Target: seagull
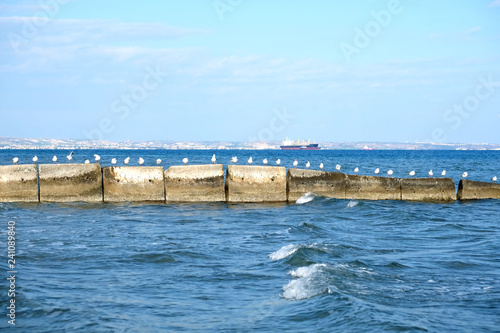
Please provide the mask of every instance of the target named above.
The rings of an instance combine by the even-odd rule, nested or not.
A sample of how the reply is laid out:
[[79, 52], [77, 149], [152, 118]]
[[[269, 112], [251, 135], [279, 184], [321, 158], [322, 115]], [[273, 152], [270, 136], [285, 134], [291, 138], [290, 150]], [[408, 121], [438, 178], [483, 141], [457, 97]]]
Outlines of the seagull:
[[387, 171], [388, 176], [391, 177], [393, 174], [393, 170], [391, 169]]
[[355, 173], [358, 173], [359, 172], [359, 168], [357, 166], [354, 170]]
[[428, 173], [431, 178], [433, 177], [433, 172], [431, 169]]
[[68, 163], [72, 161], [73, 155], [73, 151], [67, 156], [68, 162]]
[[141, 156], [138, 160], [139, 165], [143, 165], [144, 161], [144, 160]]
[[441, 174], [443, 176], [447, 175], [446, 174], [446, 170], [443, 170]]
[[182, 162], [186, 165], [188, 162], [188, 158], [183, 158]]
[[268, 161], [266, 157], [263, 161], [263, 165], [267, 165], [268, 163]]
[[460, 176], [465, 179], [468, 175], [468, 174], [469, 173], [465, 172]]
[[158, 158], [156, 161], [156, 164], [159, 165], [162, 163], [162, 160]]
[[247, 163], [251, 165], [253, 162], [253, 161], [252, 157], [250, 157], [247, 162]]
[[378, 169], [377, 167], [374, 172], [374, 173], [378, 175], [380, 171], [379, 167]]
[[293, 166], [296, 167], [297, 167], [298, 163], [297, 159], [295, 159], [294, 163], [293, 161]]
[[36, 157], [35, 155], [32, 160], [35, 164], [37, 163], [38, 159], [37, 155]]
[[306, 164], [306, 168], [309, 168], [310, 167], [310, 163], [309, 160]]
[[415, 174], [415, 171], [412, 170], [409, 174], [412, 178]]
[[117, 159], [116, 158], [112, 158], [111, 162], [114, 166], [117, 162]]
[[280, 159], [277, 159], [276, 162], [277, 165], [280, 165], [281, 161]]
[[492, 182], [496, 182], [497, 180], [497, 176], [494, 176], [491, 178]]
[[54, 155], [52, 159], [52, 160], [54, 163], [57, 162], [57, 156]]
[[216, 160], [216, 157], [214, 153], [211, 159], [212, 164], [215, 164]]
[[336, 166], [336, 170], [339, 171], [341, 170], [341, 167], [338, 163]]
[[319, 168], [322, 170], [324, 167], [323, 163], [320, 163]]
[[130, 158], [131, 157], [127, 157], [124, 161], [124, 164], [127, 165], [129, 164]]
[[99, 155], [95, 154], [94, 153], [95, 161], [98, 162], [99, 162], [101, 158]]
[[231, 162], [234, 164], [236, 164], [238, 159], [236, 158], [238, 157], [234, 156], [231, 158]]
[[12, 160], [14, 164], [17, 164], [19, 160], [19, 158], [18, 157], [14, 157]]
[[90, 162], [90, 160], [86, 159], [84, 163], [87, 164], [91, 163]]

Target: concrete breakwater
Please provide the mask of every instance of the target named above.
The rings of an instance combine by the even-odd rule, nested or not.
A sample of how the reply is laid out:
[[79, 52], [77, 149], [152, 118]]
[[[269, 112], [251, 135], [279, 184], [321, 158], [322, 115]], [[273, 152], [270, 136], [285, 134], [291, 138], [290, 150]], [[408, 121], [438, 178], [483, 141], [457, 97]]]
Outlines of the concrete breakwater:
[[303, 195], [311, 192], [317, 195], [340, 199], [428, 201], [449, 202], [456, 200], [485, 199], [500, 199], [500, 184], [464, 180], [460, 181], [457, 193], [452, 178], [396, 178], [358, 175], [348, 175], [343, 173], [291, 168], [287, 172], [286, 167], [238, 165], [228, 165], [225, 178], [222, 165], [192, 165], [172, 166], [165, 170], [161, 167], [127, 166], [101, 168], [100, 164], [41, 164], [37, 165], [20, 165], [0, 166], [0, 202], [121, 202], [126, 201], [143, 202], [147, 201], [156, 202], [294, 202]]

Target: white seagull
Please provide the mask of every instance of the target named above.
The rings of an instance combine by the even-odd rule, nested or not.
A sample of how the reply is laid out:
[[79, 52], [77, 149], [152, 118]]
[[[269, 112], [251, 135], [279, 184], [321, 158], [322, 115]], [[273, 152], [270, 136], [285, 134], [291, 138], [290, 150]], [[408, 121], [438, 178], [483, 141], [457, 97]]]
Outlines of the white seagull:
[[341, 165], [337, 164], [336, 166], [336, 170], [339, 171], [341, 170]]
[[391, 177], [393, 174], [393, 170], [391, 169], [387, 171], [388, 176]]
[[111, 162], [114, 166], [117, 162], [117, 159], [116, 158], [112, 158]]
[[413, 170], [408, 174], [412, 177], [415, 175], [415, 171]]
[[277, 159], [276, 162], [277, 165], [280, 165], [281, 161], [280, 159]]
[[215, 164], [216, 160], [216, 157], [214, 153], [211, 159], [212, 164]]
[[95, 161], [98, 162], [99, 162], [101, 158], [99, 155], [95, 154], [94, 153]]
[[52, 159], [52, 160], [54, 163], [57, 162], [57, 156], [54, 155]]
[[17, 164], [19, 160], [19, 158], [18, 157], [14, 157], [12, 160], [14, 164]]
[[231, 162], [234, 164], [236, 164], [238, 160], [236, 156], [234, 156], [231, 158]]
[[90, 160], [88, 159], [86, 159], [84, 163], [86, 164], [90, 164]]
[[431, 169], [428, 173], [431, 178], [434, 176], [432, 175], [434, 175], [432, 170]]
[[35, 164], [37, 163], [38, 159], [37, 155], [36, 157], [35, 155], [32, 160]]
[[67, 156], [68, 162], [68, 163], [72, 161], [73, 157], [73, 151]]
[[162, 163], [162, 160], [158, 158], [156, 161], [156, 164], [159, 165]]
[[253, 162], [253, 161], [252, 157], [250, 157], [247, 162], [247, 163], [251, 165]]
[[443, 175], [443, 178], [446, 174], [446, 170], [443, 170], [441, 174], [442, 177]]
[[468, 174], [469, 173], [465, 172], [460, 176], [465, 179], [468, 175]]
[[144, 161], [144, 160], [141, 156], [138, 160], [139, 165], [143, 165]]
[[494, 176], [491, 178], [492, 182], [496, 182], [497, 180], [497, 176]]
[[127, 165], [128, 165], [130, 161], [130, 157], [128, 157], [124, 160], [124, 164]]
[[378, 169], [377, 167], [374, 172], [374, 173], [378, 175], [380, 171], [379, 167]]
[[354, 170], [355, 173], [358, 173], [359, 172], [359, 168], [357, 166]]
[[296, 167], [297, 167], [298, 163], [297, 159], [295, 159], [294, 163], [293, 161], [293, 166]]
[[310, 167], [310, 163], [309, 160], [306, 164], [306, 168], [309, 168]]
[[268, 161], [266, 157], [263, 161], [263, 165], [267, 165], [268, 163]]
[[188, 158], [183, 158], [182, 162], [186, 165], [188, 162]]
[[322, 163], [320, 163], [319, 168], [322, 170], [324, 168], [324, 164]]

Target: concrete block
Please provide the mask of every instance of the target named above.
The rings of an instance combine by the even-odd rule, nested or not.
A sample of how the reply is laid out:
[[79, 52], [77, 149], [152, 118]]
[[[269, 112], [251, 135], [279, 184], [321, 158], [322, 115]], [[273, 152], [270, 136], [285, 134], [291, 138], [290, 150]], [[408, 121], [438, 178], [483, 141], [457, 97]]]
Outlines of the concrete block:
[[100, 164], [39, 164], [39, 171], [40, 202], [103, 202], [101, 167]]
[[103, 168], [103, 178], [104, 202], [123, 202], [146, 201], [165, 201], [165, 191], [163, 167], [121, 166], [119, 167], [114, 166]]
[[452, 201], [456, 200], [455, 186], [453, 180], [450, 178], [406, 178], [401, 180], [401, 196], [402, 200], [415, 201]]
[[195, 165], [173, 166], [164, 171], [166, 202], [226, 202], [225, 194], [223, 164], [216, 165]]
[[400, 179], [396, 178], [383, 177], [359, 175], [347, 175], [346, 184], [345, 198], [348, 199], [375, 200], [401, 200], [401, 188]]
[[287, 179], [287, 198], [289, 202], [294, 202], [306, 193], [311, 192], [317, 195], [340, 199], [345, 199], [346, 177], [344, 173], [291, 168], [288, 170]]
[[227, 166], [225, 191], [226, 189], [226, 202], [284, 202], [287, 200], [286, 193], [286, 167], [256, 166], [233, 165]]
[[38, 192], [37, 167], [33, 164], [31, 165], [12, 165], [0, 166], [0, 202], [39, 202]]
[[500, 184], [496, 183], [474, 181], [468, 180], [460, 180], [457, 192], [457, 196], [458, 200], [484, 199], [500, 199]]

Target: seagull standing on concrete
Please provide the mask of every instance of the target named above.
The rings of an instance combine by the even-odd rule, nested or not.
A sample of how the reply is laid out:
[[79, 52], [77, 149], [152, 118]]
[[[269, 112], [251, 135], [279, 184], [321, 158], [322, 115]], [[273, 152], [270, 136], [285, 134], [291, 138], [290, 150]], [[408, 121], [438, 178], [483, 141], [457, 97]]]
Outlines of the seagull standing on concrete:
[[469, 173], [465, 172], [460, 176], [464, 179], [469, 175], [467, 174]]
[[415, 175], [415, 171], [413, 170], [408, 174], [412, 177]]
[[446, 170], [443, 170], [441, 174], [442, 177], [443, 175], [443, 178], [446, 174]]
[[98, 162], [99, 162], [101, 158], [99, 155], [95, 154], [94, 153], [95, 161]]
[[15, 165], [18, 163], [19, 159], [18, 157], [14, 157], [12, 160]]
[[297, 167], [298, 163], [297, 159], [295, 159], [294, 163], [293, 161], [293, 166], [296, 167]]
[[138, 160], [139, 165], [143, 165], [144, 161], [144, 160], [141, 156]]
[[117, 162], [117, 159], [116, 158], [112, 158], [111, 162], [114, 166]]
[[378, 175], [380, 171], [379, 167], [378, 169], [377, 167], [374, 172], [377, 176]]
[[250, 166], [253, 162], [253, 161], [252, 157], [250, 157], [247, 162]]
[[277, 159], [276, 162], [277, 165], [280, 165], [281, 161], [280, 159]]
[[433, 176], [433, 172], [431, 169], [428, 173], [431, 179]]
[[309, 168], [310, 167], [310, 163], [309, 160], [306, 164], [306, 168]]
[[130, 161], [130, 157], [128, 157], [124, 160], [124, 164], [127, 165], [128, 165]]
[[497, 180], [497, 176], [494, 176], [491, 178], [492, 182], [496, 182]]
[[393, 174], [393, 170], [391, 169], [387, 171], [388, 176], [391, 177]]
[[73, 157], [73, 151], [67, 156], [68, 162], [68, 163], [72, 161]]
[[37, 163], [38, 159], [37, 155], [36, 157], [35, 155], [32, 160], [35, 164]]
[[216, 160], [216, 157], [214, 153], [211, 159], [212, 164], [215, 164]]
[[359, 172], [359, 168], [357, 166], [354, 170], [355, 173], [357, 174]]
[[186, 165], [188, 162], [188, 158], [183, 158], [182, 162]]
[[90, 164], [90, 160], [88, 159], [86, 159], [84, 163], [86, 164]]
[[322, 163], [320, 163], [319, 168], [322, 170], [324, 168], [324, 164]]
[[336, 166], [336, 170], [339, 171], [341, 170], [341, 165], [337, 164]]
[[266, 157], [263, 161], [263, 165], [265, 165], [265, 167], [268, 163], [268, 161]]
[[231, 162], [234, 164], [236, 164], [238, 160], [236, 156], [234, 156], [231, 158]]
[[54, 155], [52, 159], [53, 163], [56, 163], [57, 161], [57, 156]]
[[156, 161], [156, 164], [159, 165], [162, 163], [162, 160], [158, 158]]

